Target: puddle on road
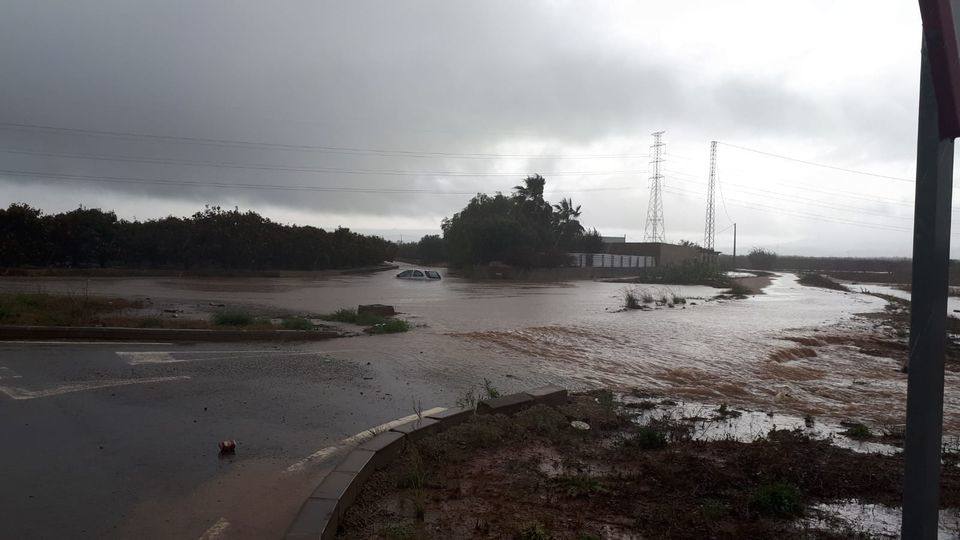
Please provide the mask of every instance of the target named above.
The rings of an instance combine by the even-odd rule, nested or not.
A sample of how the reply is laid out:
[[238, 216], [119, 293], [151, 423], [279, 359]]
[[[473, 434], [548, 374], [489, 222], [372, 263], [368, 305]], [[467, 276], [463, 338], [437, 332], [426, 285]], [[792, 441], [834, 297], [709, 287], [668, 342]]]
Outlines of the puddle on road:
[[[864, 535], [872, 538], [895, 539], [900, 538], [901, 508], [876, 504], [864, 504], [854, 499], [832, 503], [817, 504], [811, 508], [811, 516], [799, 521], [800, 528], [846, 533], [852, 535]], [[951, 508], [939, 510], [938, 538], [943, 540], [960, 538], [960, 510]]]

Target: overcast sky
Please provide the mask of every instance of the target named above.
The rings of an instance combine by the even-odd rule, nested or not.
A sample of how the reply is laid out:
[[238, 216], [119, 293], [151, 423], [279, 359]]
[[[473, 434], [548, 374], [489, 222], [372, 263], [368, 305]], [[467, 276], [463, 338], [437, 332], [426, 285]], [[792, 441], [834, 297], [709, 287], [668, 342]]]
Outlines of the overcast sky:
[[[434, 231], [477, 192], [507, 191], [529, 173], [543, 173], [551, 201], [568, 195], [583, 207], [582, 222], [605, 233], [642, 241], [647, 204], [651, 131], [665, 130], [664, 203], [667, 241], [702, 240], [710, 140], [719, 140], [718, 250], [731, 252], [731, 222], [738, 222], [740, 251], [757, 245], [792, 254], [905, 256], [910, 253], [921, 22], [916, 1], [868, 0], [624, 2], [290, 1], [69, 1], [7, 0], [0, 19], [0, 204], [22, 201], [51, 212], [86, 206], [113, 209], [125, 219], [191, 214], [207, 204], [254, 209], [280, 222], [349, 228], [407, 240]], [[881, 178], [822, 168], [748, 151], [744, 148], [888, 176]]]

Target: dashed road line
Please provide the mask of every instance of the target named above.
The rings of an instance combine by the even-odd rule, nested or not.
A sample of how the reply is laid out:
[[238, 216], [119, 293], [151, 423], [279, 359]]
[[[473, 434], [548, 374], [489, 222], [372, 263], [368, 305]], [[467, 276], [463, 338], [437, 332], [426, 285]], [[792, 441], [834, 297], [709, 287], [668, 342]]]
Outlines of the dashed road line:
[[419, 417], [426, 416], [444, 411], [447, 408], [441, 407], [437, 407], [422, 412], [420, 415], [414, 414], [385, 423], [363, 431], [342, 440], [338, 443], [334, 445], [322, 448], [289, 466], [284, 472], [287, 473], [295, 473], [304, 469], [310, 462], [324, 459], [344, 448], [357, 444], [366, 440], [381, 432], [386, 431], [395, 427], [415, 420]]
[[0, 386], [0, 392], [15, 400], [26, 400], [42, 398], [77, 392], [95, 390], [106, 388], [138, 384], [147, 384], [185, 380], [190, 380], [191, 376], [170, 376], [164, 377], [94, 381], [72, 383], [42, 390], [34, 390], [5, 386]]

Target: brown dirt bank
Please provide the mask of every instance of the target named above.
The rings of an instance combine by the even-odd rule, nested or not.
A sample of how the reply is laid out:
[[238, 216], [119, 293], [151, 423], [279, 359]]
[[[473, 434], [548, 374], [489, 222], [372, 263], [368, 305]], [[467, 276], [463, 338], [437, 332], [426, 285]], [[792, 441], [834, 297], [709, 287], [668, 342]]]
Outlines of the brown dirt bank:
[[[816, 503], [848, 499], [896, 506], [900, 500], [902, 461], [900, 457], [856, 453], [807, 436], [803, 431], [773, 430], [749, 444], [733, 440], [701, 441], [691, 439], [683, 423], [667, 420], [642, 426], [630, 419], [629, 411], [614, 404], [608, 393], [573, 396], [571, 403], [557, 408], [538, 406], [513, 417], [479, 416], [436, 437], [408, 446], [401, 457], [388, 468], [372, 476], [342, 521], [341, 538], [620, 538], [767, 538], [778, 537], [847, 538], [855, 532], [847, 528], [813, 529], [798, 517], [817, 517]], [[943, 472], [941, 503], [945, 508], [960, 505], [960, 469], [948, 467]], [[586, 421], [589, 431], [571, 427], [572, 420]]]
[[762, 294], [764, 288], [770, 285], [774, 276], [772, 275], [758, 275], [760, 276], [735, 278], [731, 278], [732, 282], [737, 283], [751, 290], [753, 294]]

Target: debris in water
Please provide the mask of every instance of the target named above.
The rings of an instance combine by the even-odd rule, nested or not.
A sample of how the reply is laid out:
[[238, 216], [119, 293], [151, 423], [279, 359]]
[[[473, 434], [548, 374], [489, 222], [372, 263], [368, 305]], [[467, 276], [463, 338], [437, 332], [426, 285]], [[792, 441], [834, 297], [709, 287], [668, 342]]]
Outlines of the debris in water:
[[575, 428], [576, 429], [585, 431], [590, 429], [590, 425], [585, 422], [577, 420], [570, 422], [571, 427]]

